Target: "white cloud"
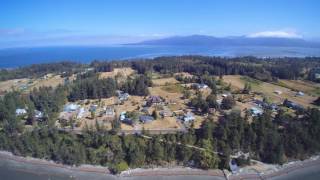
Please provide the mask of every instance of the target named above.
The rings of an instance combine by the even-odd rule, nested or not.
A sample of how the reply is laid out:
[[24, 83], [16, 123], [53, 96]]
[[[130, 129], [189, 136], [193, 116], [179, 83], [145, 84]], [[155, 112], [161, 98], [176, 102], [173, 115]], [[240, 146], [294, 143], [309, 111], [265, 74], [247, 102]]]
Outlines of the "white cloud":
[[247, 35], [247, 37], [255, 38], [260, 37], [268, 37], [285, 38], [302, 38], [302, 36], [293, 31], [284, 31], [278, 30], [280, 31], [267, 31], [259, 32]]

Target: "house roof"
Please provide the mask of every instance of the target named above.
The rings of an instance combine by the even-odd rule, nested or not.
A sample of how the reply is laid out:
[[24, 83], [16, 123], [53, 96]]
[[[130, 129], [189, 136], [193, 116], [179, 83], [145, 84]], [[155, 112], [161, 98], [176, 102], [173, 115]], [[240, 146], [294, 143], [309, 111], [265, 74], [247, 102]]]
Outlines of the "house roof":
[[76, 104], [70, 103], [72, 104], [69, 104], [65, 105], [64, 110], [65, 111], [69, 112], [72, 111], [76, 111], [80, 106]]
[[255, 115], [262, 114], [263, 112], [263, 110], [259, 108], [253, 107], [249, 110]]
[[162, 100], [160, 96], [151, 96], [148, 98], [148, 102], [151, 103], [157, 103], [162, 102]]
[[139, 120], [145, 122], [149, 121], [153, 121], [155, 119], [151, 116], [145, 115], [141, 115], [139, 118]]
[[18, 114], [26, 114], [27, 113], [26, 109], [19, 108], [17, 109], [16, 109], [15, 113]]

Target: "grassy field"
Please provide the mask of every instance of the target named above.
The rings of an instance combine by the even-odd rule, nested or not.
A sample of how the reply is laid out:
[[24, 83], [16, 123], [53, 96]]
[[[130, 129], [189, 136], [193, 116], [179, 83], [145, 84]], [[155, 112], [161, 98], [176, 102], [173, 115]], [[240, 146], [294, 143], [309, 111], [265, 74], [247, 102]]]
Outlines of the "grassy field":
[[177, 84], [174, 84], [170, 85], [162, 86], [161, 89], [170, 93], [182, 93], [184, 89], [181, 85]]
[[51, 75], [46, 79], [40, 79], [34, 80], [33, 84], [31, 85], [29, 89], [43, 87], [43, 86], [45, 87], [49, 87], [49, 86], [53, 87], [57, 87], [59, 84], [63, 84], [64, 82], [64, 78], [63, 78], [59, 75]]
[[[46, 78], [28, 79], [30, 78], [18, 79], [16, 79], [4, 81], [0, 82], [0, 92], [10, 91], [14, 89], [15, 90], [23, 90], [27, 92], [28, 91], [34, 89], [32, 88], [47, 87], [56, 87], [60, 84], [63, 84], [64, 82], [64, 77], [63, 79], [60, 75], [48, 74]], [[22, 87], [26, 87], [26, 89], [22, 89]], [[71, 79], [73, 79], [72, 76]]]
[[[264, 82], [247, 77], [245, 77], [237, 75], [229, 75], [223, 77], [224, 82], [231, 83], [233, 89], [243, 89], [244, 86], [246, 82], [249, 82], [252, 86], [252, 90], [256, 92], [261, 93], [263, 94], [274, 102], [277, 103], [281, 103], [286, 99], [288, 99], [299, 104], [303, 105], [305, 107], [309, 107], [314, 105], [310, 104], [316, 99], [316, 97], [308, 95], [308, 94], [305, 95], [300, 97], [296, 96], [296, 92], [286, 87], [281, 86], [274, 84]], [[275, 93], [275, 90], [283, 92], [280, 95]]]
[[178, 82], [175, 78], [171, 77], [169, 78], [164, 78], [156, 79], [152, 79], [153, 86], [163, 86], [168, 85], [177, 84]]
[[289, 88], [290, 89], [297, 91], [301, 91], [309, 94], [315, 96], [320, 96], [320, 84], [308, 81], [294, 80], [279, 80], [278, 85]]
[[21, 85], [26, 85], [31, 80], [27, 78], [23, 78], [25, 79], [15, 79], [11, 80], [3, 81], [0, 82], [0, 92], [10, 91], [14, 89], [18, 90]]
[[123, 77], [127, 77], [135, 73], [135, 71], [131, 68], [114, 68], [112, 72], [103, 72], [99, 74], [99, 78], [103, 78], [114, 77], [117, 75], [119, 75]]

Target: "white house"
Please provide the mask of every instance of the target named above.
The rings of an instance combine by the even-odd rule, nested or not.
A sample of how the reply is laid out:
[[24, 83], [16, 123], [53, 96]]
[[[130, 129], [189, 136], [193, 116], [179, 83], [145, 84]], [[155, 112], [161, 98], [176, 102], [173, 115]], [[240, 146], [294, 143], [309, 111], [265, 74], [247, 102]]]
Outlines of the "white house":
[[126, 119], [126, 112], [125, 111], [120, 113], [120, 118], [119, 116], [120, 121], [122, 121]]
[[197, 83], [193, 85], [198, 89], [204, 89], [208, 88], [208, 85], [207, 85], [203, 83]]
[[191, 112], [189, 112], [185, 114], [183, 118], [184, 122], [188, 122], [196, 120], [195, 119], [195, 118]]
[[70, 103], [72, 104], [69, 104], [65, 105], [64, 110], [64, 111], [69, 112], [73, 112], [79, 109], [80, 106], [76, 104]]
[[117, 90], [116, 92], [118, 96], [119, 101], [122, 101], [120, 102], [124, 101], [128, 100], [128, 99], [130, 95], [127, 93], [122, 92], [124, 91]]
[[27, 113], [26, 109], [24, 109], [18, 108], [18, 110], [17, 108], [15, 112], [17, 116], [23, 115]]
[[84, 116], [85, 110], [84, 108], [80, 108], [77, 114], [77, 118], [82, 118]]
[[259, 108], [253, 107], [250, 109], [250, 113], [251, 112], [253, 116], [261, 115], [263, 112], [263, 110]]
[[36, 110], [34, 111], [35, 115], [34, 117], [38, 119], [44, 118], [43, 117], [43, 112]]

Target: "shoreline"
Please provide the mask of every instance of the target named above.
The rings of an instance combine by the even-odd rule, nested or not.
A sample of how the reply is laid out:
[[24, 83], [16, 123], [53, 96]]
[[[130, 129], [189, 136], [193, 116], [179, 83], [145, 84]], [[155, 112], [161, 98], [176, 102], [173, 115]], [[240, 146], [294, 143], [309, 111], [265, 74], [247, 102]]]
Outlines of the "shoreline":
[[[118, 175], [114, 175], [109, 171], [107, 167], [92, 165], [85, 164], [78, 166], [70, 166], [56, 163], [51, 161], [29, 157], [16, 156], [9, 152], [5, 151], [0, 151], [0, 159], [16, 162], [14, 163], [22, 163], [29, 164], [33, 166], [39, 166], [47, 168], [52, 168], [56, 171], [63, 170], [67, 171], [66, 174], [71, 173], [89, 173], [102, 175], [109, 176], [114, 179], [119, 178], [152, 177], [159, 176], [199, 176], [214, 177], [218, 179], [231, 179], [229, 180], [238, 179], [270, 179], [287, 176], [295, 172], [303, 170], [314, 167], [320, 167], [320, 156], [314, 156], [308, 159], [302, 161], [298, 161], [290, 162], [286, 164], [282, 165], [272, 165], [274, 169], [261, 172], [241, 172], [234, 174], [226, 170], [221, 170], [217, 169], [211, 170], [204, 170], [187, 167], [180, 167], [166, 168], [162, 167], [146, 169], [139, 168], [131, 169], [124, 171]], [[240, 169], [245, 169], [245, 167]], [[50, 172], [50, 169], [47, 170]], [[262, 165], [265, 163], [261, 163]]]

